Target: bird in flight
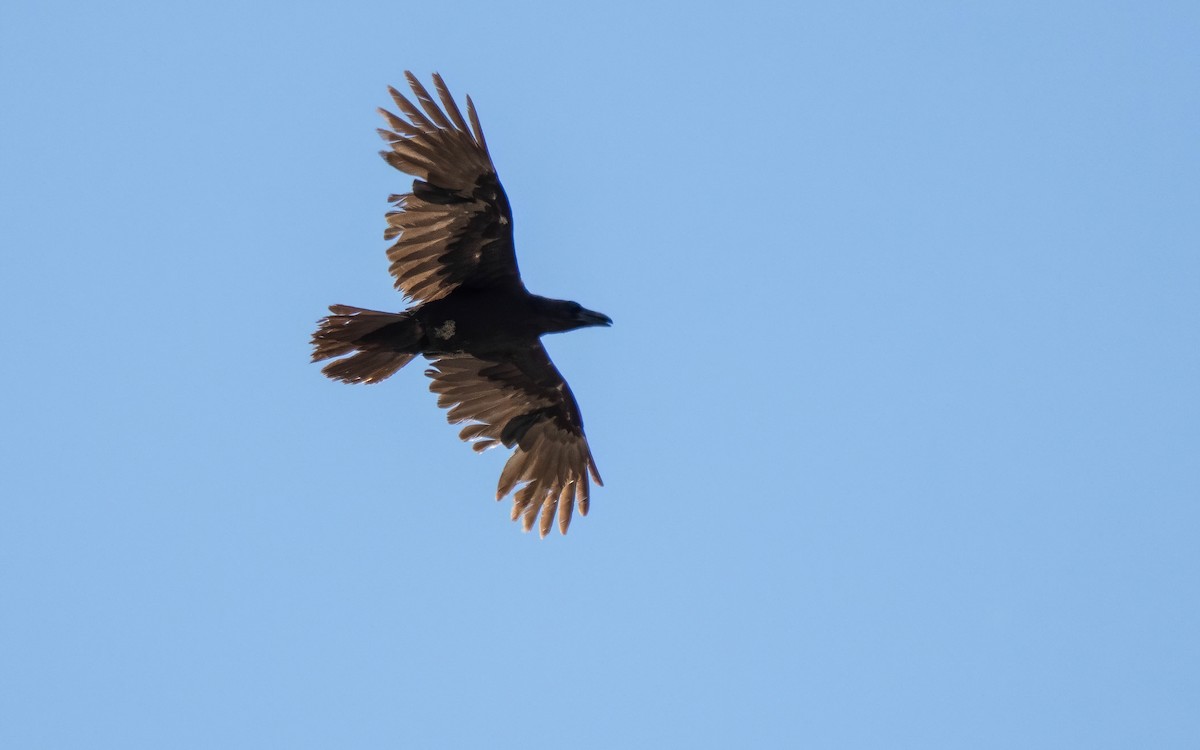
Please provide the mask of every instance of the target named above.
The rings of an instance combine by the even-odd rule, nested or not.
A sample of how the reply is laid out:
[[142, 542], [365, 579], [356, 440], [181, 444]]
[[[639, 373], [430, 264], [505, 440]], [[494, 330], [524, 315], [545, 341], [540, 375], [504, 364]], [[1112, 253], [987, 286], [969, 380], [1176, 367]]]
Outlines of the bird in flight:
[[489, 153], [473, 102], [466, 97], [466, 119], [437, 72], [432, 77], [441, 108], [412, 72], [405, 73], [419, 107], [394, 88], [388, 89], [401, 115], [379, 109], [390, 128], [377, 131], [390, 146], [380, 154], [394, 168], [415, 177], [410, 193], [391, 195], [384, 239], [396, 241], [387, 251], [395, 287], [416, 305], [398, 314], [333, 304], [312, 337], [313, 361], [332, 360], [321, 370], [327, 377], [347, 383], [379, 383], [421, 354], [433, 363], [425, 372], [451, 424], [464, 424], [459, 435], [478, 452], [500, 445], [515, 449], [500, 474], [497, 501], [515, 491], [511, 519], [521, 519], [526, 532], [539, 520], [539, 533], [544, 538], [557, 516], [560, 532], [566, 534], [575, 505], [584, 516], [589, 508], [589, 477], [602, 486], [574, 396], [540, 341], [542, 335], [591, 326], [611, 326], [611, 318], [572, 302], [528, 293], [521, 279], [515, 255], [512, 212]]

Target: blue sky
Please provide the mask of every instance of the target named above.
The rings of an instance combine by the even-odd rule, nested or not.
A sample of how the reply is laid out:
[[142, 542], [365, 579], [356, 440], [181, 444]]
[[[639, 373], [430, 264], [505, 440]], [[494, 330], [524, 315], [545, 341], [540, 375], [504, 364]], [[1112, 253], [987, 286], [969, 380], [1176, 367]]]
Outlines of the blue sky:
[[[0, 215], [4, 226], [0, 545], [0, 746], [18, 748], [499, 747], [1194, 748], [1200, 739], [1200, 76], [1200, 12], [1193, 3], [604, 3], [96, 4], [13, 2], [0, 9]], [[528, 287], [611, 314], [617, 325], [547, 338], [547, 346], [579, 398], [605, 485], [568, 537], [524, 535], [492, 498], [504, 453], [473, 456], [445, 422], [417, 365], [374, 388], [330, 383], [307, 360], [310, 329], [330, 302], [397, 310], [381, 239], [386, 195], [408, 184], [377, 157], [377, 108], [405, 69], [442, 72], [455, 95], [472, 94], [514, 210], [518, 253]]]

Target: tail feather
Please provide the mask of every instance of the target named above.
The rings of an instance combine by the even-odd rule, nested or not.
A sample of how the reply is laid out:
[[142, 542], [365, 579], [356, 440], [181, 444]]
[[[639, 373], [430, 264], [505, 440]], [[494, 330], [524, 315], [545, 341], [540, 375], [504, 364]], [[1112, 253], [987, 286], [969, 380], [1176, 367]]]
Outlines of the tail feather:
[[419, 352], [421, 325], [408, 314], [379, 312], [343, 305], [334, 305], [329, 308], [333, 314], [321, 319], [312, 338], [314, 362], [351, 354], [327, 365], [321, 370], [327, 377], [347, 383], [376, 383], [388, 378], [411, 361]]
[[363, 351], [351, 356], [331, 362], [322, 369], [322, 373], [332, 379], [348, 383], [376, 383], [385, 380], [411, 361], [417, 355], [386, 352]]

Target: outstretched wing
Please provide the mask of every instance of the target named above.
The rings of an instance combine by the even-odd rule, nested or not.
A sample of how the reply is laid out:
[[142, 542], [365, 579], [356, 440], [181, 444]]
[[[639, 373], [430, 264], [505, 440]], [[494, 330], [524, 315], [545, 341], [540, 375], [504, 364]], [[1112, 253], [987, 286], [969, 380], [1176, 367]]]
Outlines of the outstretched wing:
[[393, 87], [388, 89], [403, 117], [379, 109], [392, 129], [378, 131], [391, 148], [380, 153], [392, 167], [416, 177], [411, 193], [389, 196], [396, 209], [388, 212], [385, 239], [397, 239], [387, 252], [396, 288], [415, 301], [429, 301], [443, 297], [462, 284], [492, 286], [521, 283], [514, 250], [512, 220], [508, 200], [497, 176], [471, 98], [466, 98], [470, 127], [438, 74], [433, 74], [434, 87], [445, 110], [441, 109], [417, 78], [407, 70], [405, 75], [416, 96], [419, 108]]
[[429, 388], [438, 395], [438, 406], [450, 409], [447, 418], [452, 424], [467, 423], [459, 435], [478, 452], [499, 444], [517, 448], [501, 473], [497, 493], [498, 501], [522, 484], [515, 494], [511, 519], [522, 518], [524, 530], [528, 531], [540, 514], [539, 535], [547, 535], [557, 511], [559, 530], [566, 534], [576, 502], [582, 515], [587, 514], [589, 498], [589, 475], [599, 485], [603, 485], [587, 442], [578, 406], [572, 392], [540, 342], [492, 361], [465, 354], [438, 355], [425, 374], [434, 379]]

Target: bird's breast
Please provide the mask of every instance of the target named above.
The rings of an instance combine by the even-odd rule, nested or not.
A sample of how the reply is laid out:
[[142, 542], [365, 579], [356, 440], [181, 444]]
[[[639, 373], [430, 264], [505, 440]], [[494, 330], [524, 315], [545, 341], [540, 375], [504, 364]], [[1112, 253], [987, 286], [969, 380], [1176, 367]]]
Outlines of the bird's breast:
[[502, 350], [528, 340], [532, 333], [524, 323], [528, 319], [519, 300], [501, 299], [475, 295], [452, 296], [425, 305], [420, 314], [430, 351], [447, 352], [472, 352]]

